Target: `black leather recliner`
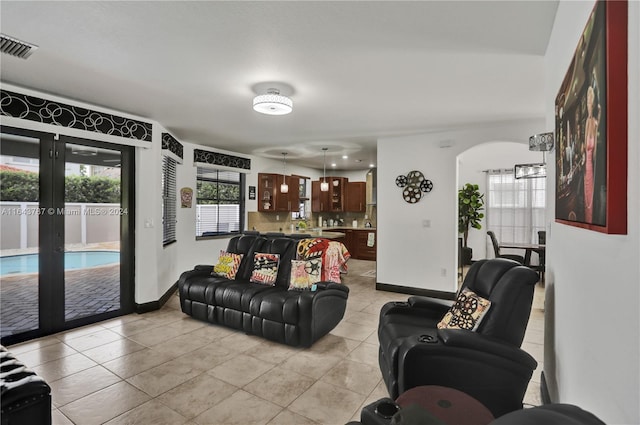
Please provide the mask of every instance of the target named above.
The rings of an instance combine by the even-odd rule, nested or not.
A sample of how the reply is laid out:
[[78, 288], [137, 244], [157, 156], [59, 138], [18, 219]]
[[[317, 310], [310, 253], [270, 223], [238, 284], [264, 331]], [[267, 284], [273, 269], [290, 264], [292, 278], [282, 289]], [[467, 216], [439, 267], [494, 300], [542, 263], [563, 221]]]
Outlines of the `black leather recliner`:
[[476, 331], [453, 329], [437, 329], [437, 324], [450, 308], [453, 302], [423, 297], [410, 297], [407, 302], [390, 302], [381, 308], [378, 335], [380, 344], [379, 365], [390, 396], [395, 399], [406, 390], [421, 385], [437, 385], [454, 388], [469, 394], [487, 407], [495, 417], [522, 408], [522, 402], [528, 383], [537, 364], [534, 358], [519, 348], [523, 340], [531, 309], [537, 275], [534, 271], [508, 259], [479, 260], [471, 266], [462, 286], [491, 301], [492, 305]]

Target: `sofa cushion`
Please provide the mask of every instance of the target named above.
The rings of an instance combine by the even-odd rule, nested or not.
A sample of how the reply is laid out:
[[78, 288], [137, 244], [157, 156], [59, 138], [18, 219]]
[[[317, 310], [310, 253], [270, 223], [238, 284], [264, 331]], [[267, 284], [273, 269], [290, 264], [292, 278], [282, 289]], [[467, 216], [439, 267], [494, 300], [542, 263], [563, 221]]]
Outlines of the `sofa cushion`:
[[476, 330], [485, 316], [491, 305], [490, 301], [479, 296], [472, 291], [465, 288], [459, 294], [454, 304], [437, 325], [438, 329], [464, 329], [474, 331]]
[[243, 255], [241, 254], [230, 253], [220, 249], [220, 253], [217, 264], [214, 267], [212, 273], [213, 274], [220, 277], [224, 277], [229, 279], [234, 280], [238, 271]]
[[253, 271], [250, 278], [250, 282], [271, 286], [275, 285], [279, 266], [280, 255], [276, 253], [255, 253], [254, 258], [254, 264]]
[[322, 261], [321, 257], [309, 260], [291, 260], [291, 274], [289, 290], [307, 290], [311, 289], [313, 285], [317, 283], [321, 280]]

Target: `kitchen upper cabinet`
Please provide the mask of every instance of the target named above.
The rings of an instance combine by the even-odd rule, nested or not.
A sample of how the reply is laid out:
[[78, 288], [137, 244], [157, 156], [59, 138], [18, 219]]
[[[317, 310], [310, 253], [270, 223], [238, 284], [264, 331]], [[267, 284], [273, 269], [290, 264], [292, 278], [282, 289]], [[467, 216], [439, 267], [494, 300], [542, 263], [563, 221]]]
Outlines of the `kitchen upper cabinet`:
[[287, 201], [288, 203], [288, 207], [287, 211], [299, 211], [300, 195], [300, 180], [301, 180], [299, 176], [287, 176], [288, 192], [288, 197]]
[[[297, 211], [298, 207], [299, 199], [298, 191], [299, 181], [298, 177], [267, 173], [258, 173], [258, 211], [263, 212], [282, 212]], [[280, 186], [285, 180], [290, 190], [286, 193], [282, 193]]]
[[321, 181], [312, 181], [312, 195], [311, 202], [312, 212], [325, 212], [329, 211], [329, 191], [323, 192], [320, 189]]
[[366, 212], [366, 182], [348, 182], [347, 187], [345, 199], [346, 206], [345, 211], [350, 212]]
[[345, 211], [345, 201], [348, 179], [343, 177], [327, 177], [326, 180], [329, 185], [329, 190], [326, 192], [321, 192], [320, 187], [321, 181], [312, 181], [312, 212], [341, 212]]

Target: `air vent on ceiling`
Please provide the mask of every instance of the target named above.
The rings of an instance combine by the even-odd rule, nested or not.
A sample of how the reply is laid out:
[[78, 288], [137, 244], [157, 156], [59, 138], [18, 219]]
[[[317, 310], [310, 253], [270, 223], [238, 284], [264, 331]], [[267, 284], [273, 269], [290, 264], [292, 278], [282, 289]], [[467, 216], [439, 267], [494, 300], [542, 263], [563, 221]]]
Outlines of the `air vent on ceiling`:
[[0, 34], [0, 51], [7, 54], [21, 58], [25, 59], [29, 57], [38, 46], [10, 37], [4, 34]]

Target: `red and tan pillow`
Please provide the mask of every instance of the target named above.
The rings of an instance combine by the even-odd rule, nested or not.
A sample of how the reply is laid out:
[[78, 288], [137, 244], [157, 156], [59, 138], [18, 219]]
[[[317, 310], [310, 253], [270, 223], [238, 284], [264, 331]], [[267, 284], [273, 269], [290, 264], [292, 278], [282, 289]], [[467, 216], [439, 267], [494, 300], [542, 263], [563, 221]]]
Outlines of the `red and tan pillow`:
[[217, 264], [213, 268], [212, 274], [220, 277], [224, 277], [229, 279], [234, 280], [240, 265], [243, 255], [231, 253], [221, 250], [220, 253]]
[[438, 329], [465, 329], [473, 331], [477, 330], [481, 322], [485, 316], [491, 305], [491, 302], [479, 296], [471, 290], [465, 289], [459, 293], [454, 304], [437, 325]]
[[321, 281], [322, 263], [321, 257], [309, 260], [291, 260], [291, 273], [289, 290], [308, 290], [312, 289], [313, 285]]

